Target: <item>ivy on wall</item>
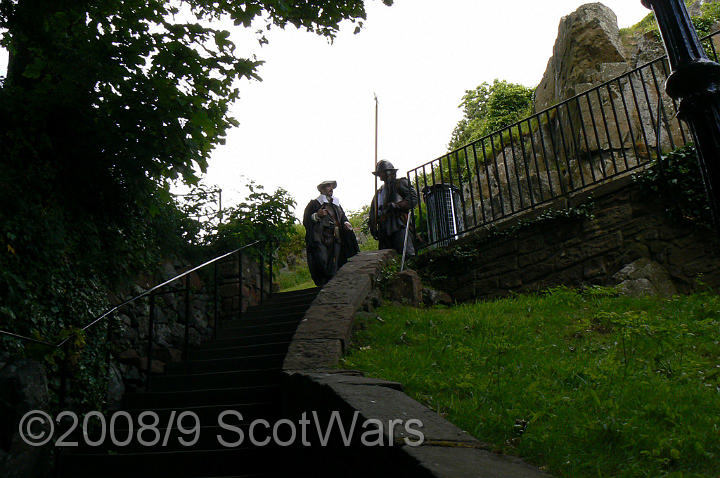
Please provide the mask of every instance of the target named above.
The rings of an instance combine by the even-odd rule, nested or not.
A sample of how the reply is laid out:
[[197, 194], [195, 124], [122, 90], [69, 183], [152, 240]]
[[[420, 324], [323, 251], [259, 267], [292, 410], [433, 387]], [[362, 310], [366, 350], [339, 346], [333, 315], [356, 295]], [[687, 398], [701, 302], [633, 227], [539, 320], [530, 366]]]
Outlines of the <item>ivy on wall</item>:
[[712, 228], [712, 217], [699, 166], [697, 153], [694, 144], [688, 144], [669, 153], [661, 158], [660, 162], [654, 161], [649, 169], [635, 175], [634, 179], [641, 184], [646, 195], [655, 201], [660, 200], [665, 206], [665, 211], [671, 219], [710, 229]]

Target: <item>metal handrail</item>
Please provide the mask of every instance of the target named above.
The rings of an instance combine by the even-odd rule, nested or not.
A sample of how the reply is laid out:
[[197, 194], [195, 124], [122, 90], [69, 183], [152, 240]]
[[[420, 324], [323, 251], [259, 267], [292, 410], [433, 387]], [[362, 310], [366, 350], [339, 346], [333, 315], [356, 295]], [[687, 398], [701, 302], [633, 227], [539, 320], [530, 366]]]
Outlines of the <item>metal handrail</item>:
[[22, 340], [31, 342], [51, 347], [53, 348], [58, 346], [46, 341], [29, 337], [19, 334], [14, 333], [7, 331], [0, 330], [0, 334], [8, 336]]
[[[202, 264], [177, 275], [172, 278], [165, 281], [111, 308], [99, 316], [95, 318], [89, 323], [80, 329], [86, 331], [114, 312], [127, 305], [133, 302], [149, 295], [163, 287], [180, 279], [196, 271], [250, 247], [257, 245], [264, 241], [258, 240], [234, 250], [209, 260]], [[72, 337], [67, 337], [56, 344], [45, 340], [37, 339], [8, 331], [0, 330], [0, 335], [5, 335], [25, 341], [36, 343], [54, 348], [59, 348], [66, 344]]]
[[[420, 198], [422, 191], [428, 191], [425, 219], [429, 236], [425, 246], [444, 245], [466, 233], [537, 208], [648, 166], [662, 146], [658, 132], [664, 128], [663, 140], [672, 150], [689, 142], [690, 136], [685, 126], [676, 117], [677, 104], [674, 100], [657, 101], [665, 96], [661, 84], [669, 72], [666, 54], [519, 121], [409, 170], [407, 176]], [[450, 202], [431, 194], [432, 187], [441, 184], [446, 188], [442, 191], [461, 206], [457, 210], [450, 210]], [[720, 35], [719, 30], [702, 38], [703, 44], [709, 44], [709, 54], [717, 60], [718, 54], [713, 39]], [[420, 201], [417, 214], [422, 218], [424, 203]], [[639, 111], [649, 111], [649, 118], [639, 117]], [[431, 214], [441, 222], [431, 222]]]
[[[149, 297], [150, 303], [147, 340], [146, 389], [150, 390], [153, 347], [153, 339], [155, 308], [155, 297], [159, 294], [185, 292], [185, 323], [183, 356], [187, 357], [189, 346], [190, 300], [190, 292], [189, 275], [210, 265], [215, 264], [213, 292], [214, 313], [213, 330], [216, 335], [218, 324], [218, 287], [219, 283], [217, 273], [218, 262], [236, 254], [238, 255], [238, 277], [239, 312], [242, 316], [243, 298], [243, 289], [242, 268], [243, 250], [265, 243], [273, 244], [271, 240], [257, 240], [243, 246], [218, 256], [162, 282], [107, 310], [79, 330], [86, 331], [92, 328], [115, 312], [127, 305], [145, 297]], [[56, 350], [69, 345], [72, 335], [55, 343], [45, 339], [39, 339], [8, 331], [0, 330], [0, 335], [45, 346]], [[61, 367], [59, 397], [60, 405], [64, 404], [67, 385], [67, 355], [62, 360]], [[165, 286], [185, 278], [185, 285], [183, 289], [158, 292]], [[262, 252], [260, 270], [260, 293], [261, 303], [264, 289], [265, 258]], [[273, 259], [271, 250], [268, 264], [270, 279], [270, 289], [268, 293], [272, 294]], [[109, 328], [105, 340], [109, 342]]]
[[[84, 331], [92, 327], [106, 317], [122, 307], [151, 294], [155, 291], [192, 273], [207, 266], [255, 245], [256, 245], [264, 241], [258, 240], [227, 253], [216, 257], [204, 263], [186, 271], [153, 287], [134, 297], [110, 309], [82, 328], [83, 332]], [[58, 344], [58, 347], [62, 346], [70, 338], [66, 338]]]

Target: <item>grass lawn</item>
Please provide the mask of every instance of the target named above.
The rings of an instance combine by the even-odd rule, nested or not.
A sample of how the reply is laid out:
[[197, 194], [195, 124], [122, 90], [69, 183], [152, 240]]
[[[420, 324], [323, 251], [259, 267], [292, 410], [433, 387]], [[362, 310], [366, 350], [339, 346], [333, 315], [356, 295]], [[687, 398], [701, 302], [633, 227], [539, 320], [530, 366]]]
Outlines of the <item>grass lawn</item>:
[[281, 292], [288, 292], [302, 290], [316, 287], [315, 283], [311, 280], [309, 280], [304, 282], [298, 283], [283, 289], [281, 289]]
[[280, 270], [277, 277], [280, 292], [287, 292], [315, 287], [306, 264], [304, 262], [293, 269]]
[[609, 289], [589, 289], [583, 292], [561, 288], [542, 294], [446, 308], [382, 307], [377, 318], [364, 319], [342, 367], [364, 370], [368, 375], [402, 382], [408, 394], [499, 451], [520, 456], [555, 475], [573, 477], [720, 477], [720, 298], [710, 292], [667, 299], [618, 297]]
[[[276, 276], [280, 292], [288, 292], [316, 287], [311, 277], [305, 258], [303, 256], [294, 267], [281, 269]], [[377, 250], [378, 246], [377, 240], [370, 237], [363, 236], [360, 245], [360, 251]]]

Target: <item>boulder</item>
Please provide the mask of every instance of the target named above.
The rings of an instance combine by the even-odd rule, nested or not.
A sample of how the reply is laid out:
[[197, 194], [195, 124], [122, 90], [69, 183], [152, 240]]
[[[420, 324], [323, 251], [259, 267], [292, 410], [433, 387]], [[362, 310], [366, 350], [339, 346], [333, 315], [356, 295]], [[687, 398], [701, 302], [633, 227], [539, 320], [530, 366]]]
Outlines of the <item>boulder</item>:
[[118, 354], [117, 357], [118, 361], [122, 363], [137, 366], [139, 365], [140, 355], [138, 351], [134, 349], [126, 349]]
[[624, 267], [612, 277], [617, 282], [620, 295], [633, 296], [643, 296], [648, 295], [666, 297], [670, 297], [677, 294], [678, 292], [667, 270], [658, 263], [647, 258], [640, 258]]
[[448, 293], [427, 287], [422, 289], [423, 303], [428, 306], [441, 305], [453, 305], [454, 302], [452, 298]]
[[417, 307], [421, 305], [423, 301], [422, 286], [421, 280], [417, 272], [410, 270], [405, 270], [388, 280], [385, 290], [385, 296], [388, 300]]

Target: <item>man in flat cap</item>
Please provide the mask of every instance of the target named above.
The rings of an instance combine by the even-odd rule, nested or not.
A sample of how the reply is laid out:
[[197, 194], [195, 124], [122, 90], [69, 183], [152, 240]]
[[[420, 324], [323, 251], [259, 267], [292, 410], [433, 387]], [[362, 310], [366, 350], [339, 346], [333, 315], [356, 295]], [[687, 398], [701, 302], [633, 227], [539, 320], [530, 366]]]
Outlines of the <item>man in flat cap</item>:
[[304, 211], [303, 222], [306, 232], [305, 236], [308, 266], [313, 280], [317, 286], [322, 286], [330, 280], [341, 266], [352, 256], [359, 252], [358, 243], [352, 228], [338, 199], [333, 196], [333, 192], [337, 185], [337, 181], [323, 181], [317, 186], [320, 196], [310, 201]]
[[376, 193], [372, 201], [370, 209], [369, 225], [372, 236], [379, 241], [379, 249], [394, 249], [401, 255], [404, 249], [407, 257], [415, 255], [413, 236], [414, 226], [409, 218], [410, 212], [417, 204], [417, 195], [406, 177], [396, 178], [397, 170], [390, 161], [382, 160], [377, 163], [376, 169], [373, 173], [384, 183]]

